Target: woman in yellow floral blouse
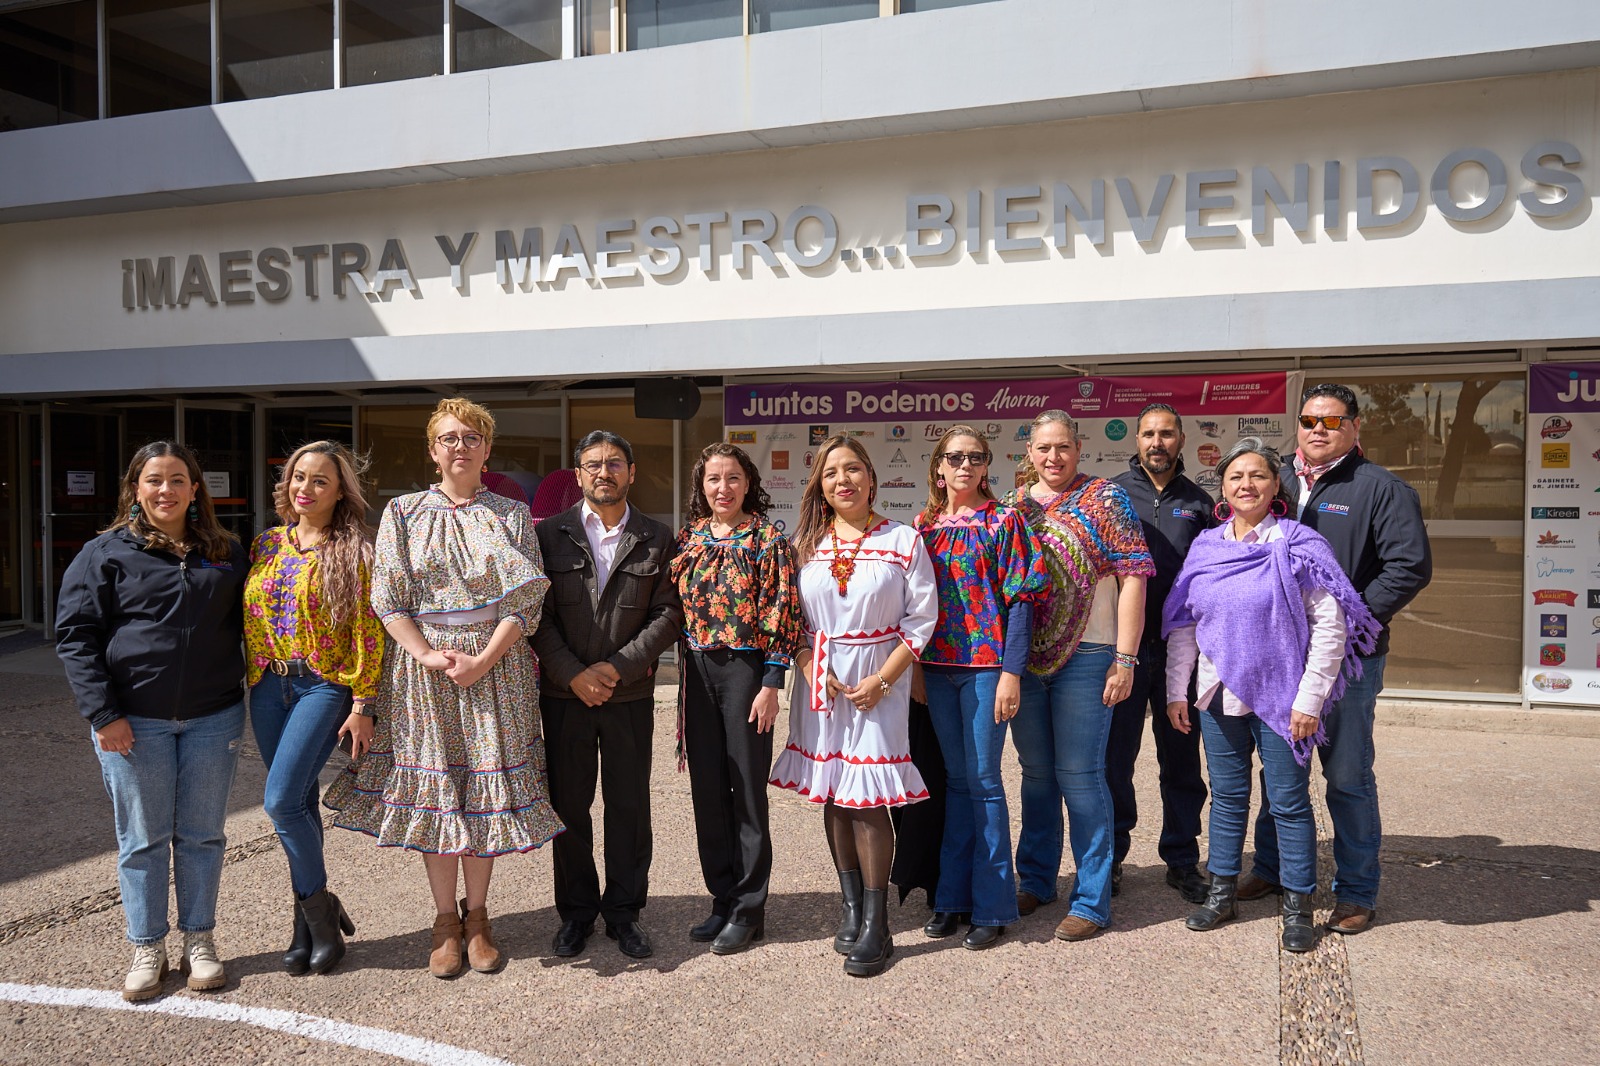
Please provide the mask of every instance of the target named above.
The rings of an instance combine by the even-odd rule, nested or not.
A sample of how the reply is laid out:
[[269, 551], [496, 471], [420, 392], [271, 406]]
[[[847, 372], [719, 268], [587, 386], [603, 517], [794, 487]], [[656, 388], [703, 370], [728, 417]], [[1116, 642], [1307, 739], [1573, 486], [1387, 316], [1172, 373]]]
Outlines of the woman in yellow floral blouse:
[[275, 509], [285, 524], [262, 532], [251, 547], [251, 568], [245, 592], [245, 625], [251, 720], [257, 743], [268, 769], [264, 803], [288, 859], [295, 899], [293, 940], [282, 961], [289, 974], [328, 973], [344, 956], [342, 933], [355, 932], [337, 897], [327, 889], [322, 823], [318, 811], [318, 776], [339, 737], [348, 734], [356, 757], [366, 749], [374, 731], [369, 709], [380, 677], [384, 632], [370, 605], [372, 549], [356, 459], [342, 443], [320, 441], [300, 446], [285, 464], [274, 494]]
[[713, 899], [710, 917], [689, 931], [692, 939], [710, 942], [714, 954], [735, 954], [762, 937], [772, 858], [766, 785], [772, 759], [772, 726], [778, 711], [778, 694], [799, 642], [800, 623], [794, 550], [765, 514], [770, 503], [755, 465], [741, 448], [720, 442], [703, 449], [690, 478], [689, 523], [680, 533], [671, 572], [681, 595], [685, 614], [680, 737], [690, 773], [699, 854], [704, 878]]

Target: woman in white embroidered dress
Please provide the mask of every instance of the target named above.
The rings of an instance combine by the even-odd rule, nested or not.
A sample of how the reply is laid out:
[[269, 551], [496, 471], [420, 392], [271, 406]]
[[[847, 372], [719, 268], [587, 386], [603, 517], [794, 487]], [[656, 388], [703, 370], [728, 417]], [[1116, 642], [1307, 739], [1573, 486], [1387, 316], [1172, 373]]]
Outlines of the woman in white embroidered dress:
[[794, 543], [800, 564], [799, 585], [804, 632], [791, 699], [789, 742], [775, 764], [771, 782], [824, 805], [825, 828], [843, 893], [843, 916], [834, 947], [847, 957], [843, 969], [856, 977], [882, 973], [893, 948], [886, 921], [886, 893], [895, 840], [888, 809], [928, 798], [928, 790], [909, 755], [908, 722], [911, 667], [932, 633], [938, 614], [936, 579], [921, 538], [912, 527], [878, 516], [872, 508], [878, 483], [870, 459], [856, 440], [836, 435], [820, 445], [802, 499]]

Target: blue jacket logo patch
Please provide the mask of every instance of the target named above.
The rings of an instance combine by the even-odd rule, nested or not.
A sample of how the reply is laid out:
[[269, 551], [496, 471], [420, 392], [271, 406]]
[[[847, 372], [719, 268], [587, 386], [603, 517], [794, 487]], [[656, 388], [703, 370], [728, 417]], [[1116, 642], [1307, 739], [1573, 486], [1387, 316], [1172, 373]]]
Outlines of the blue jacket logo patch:
[[1323, 502], [1318, 505], [1317, 510], [1321, 513], [1348, 515], [1350, 510], [1349, 505], [1327, 502]]

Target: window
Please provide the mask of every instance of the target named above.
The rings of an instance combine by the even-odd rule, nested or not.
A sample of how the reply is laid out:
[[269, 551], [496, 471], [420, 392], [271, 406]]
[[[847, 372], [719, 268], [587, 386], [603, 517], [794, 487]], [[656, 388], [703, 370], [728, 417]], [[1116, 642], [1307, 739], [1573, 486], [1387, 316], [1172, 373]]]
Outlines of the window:
[[578, 10], [580, 39], [579, 54], [585, 56], [608, 54], [615, 50], [617, 36], [615, 20], [618, 12], [614, 0], [578, 0]]
[[743, 36], [743, 0], [626, 0], [626, 42], [628, 50], [665, 46], [721, 38]]
[[902, 14], [946, 9], [965, 6], [969, 6], [981, 3], [993, 2], [993, 0], [901, 0], [899, 9]]
[[221, 0], [219, 36], [222, 73], [222, 100], [229, 101], [263, 98], [333, 88], [333, 3], [301, 0]]
[[561, 59], [561, 0], [533, 0], [529, 3], [510, 0], [455, 0], [452, 24], [455, 41], [455, 70], [468, 71]]
[[[1487, 372], [1453, 377], [1346, 381], [1357, 393], [1361, 407], [1360, 443], [1367, 458], [1388, 468], [1417, 490], [1429, 528], [1435, 570], [1431, 584], [1391, 623], [1392, 641], [1384, 681], [1391, 696], [1407, 689], [1516, 693], [1520, 688], [1522, 650], [1525, 374], [1518, 372]], [[1306, 384], [1322, 380], [1311, 373]]]
[[96, 6], [93, 0], [74, 2], [0, 16], [0, 131], [53, 125], [98, 118], [98, 96]]
[[878, 0], [749, 0], [754, 32], [766, 32], [827, 24], [852, 20], [878, 17], [880, 13]]
[[344, 6], [345, 28], [345, 84], [362, 85], [438, 75], [443, 73], [443, 6], [436, 0], [347, 0]]
[[206, 105], [212, 103], [210, 3], [185, 0], [105, 0], [107, 55], [108, 115], [120, 116]]

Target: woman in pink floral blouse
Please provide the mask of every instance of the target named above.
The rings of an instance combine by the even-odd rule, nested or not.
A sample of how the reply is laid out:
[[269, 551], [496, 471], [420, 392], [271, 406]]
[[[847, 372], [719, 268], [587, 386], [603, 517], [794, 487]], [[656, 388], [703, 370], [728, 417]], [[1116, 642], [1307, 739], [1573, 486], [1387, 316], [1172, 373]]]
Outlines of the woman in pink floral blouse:
[[357, 757], [366, 749], [374, 732], [369, 709], [376, 693], [383, 652], [383, 631], [369, 604], [372, 550], [357, 460], [342, 443], [321, 441], [300, 446], [285, 464], [274, 494], [275, 509], [285, 524], [262, 532], [251, 547], [251, 569], [245, 591], [245, 627], [251, 723], [268, 772], [264, 803], [288, 858], [294, 895], [294, 934], [283, 963], [289, 974], [328, 973], [346, 951], [342, 936], [355, 930], [337, 897], [327, 889], [322, 824], [318, 811], [318, 777], [339, 736], [349, 735]]
[[713, 897], [710, 916], [689, 931], [692, 940], [710, 941], [713, 954], [733, 954], [761, 939], [772, 860], [766, 782], [772, 761], [772, 726], [778, 712], [778, 695], [800, 640], [800, 623], [795, 556], [791, 545], [765, 515], [770, 503], [755, 465], [740, 447], [715, 443], [703, 450], [692, 472], [687, 524], [679, 535], [670, 573], [678, 586], [685, 613], [680, 739], [690, 774], [699, 855], [705, 882]]

